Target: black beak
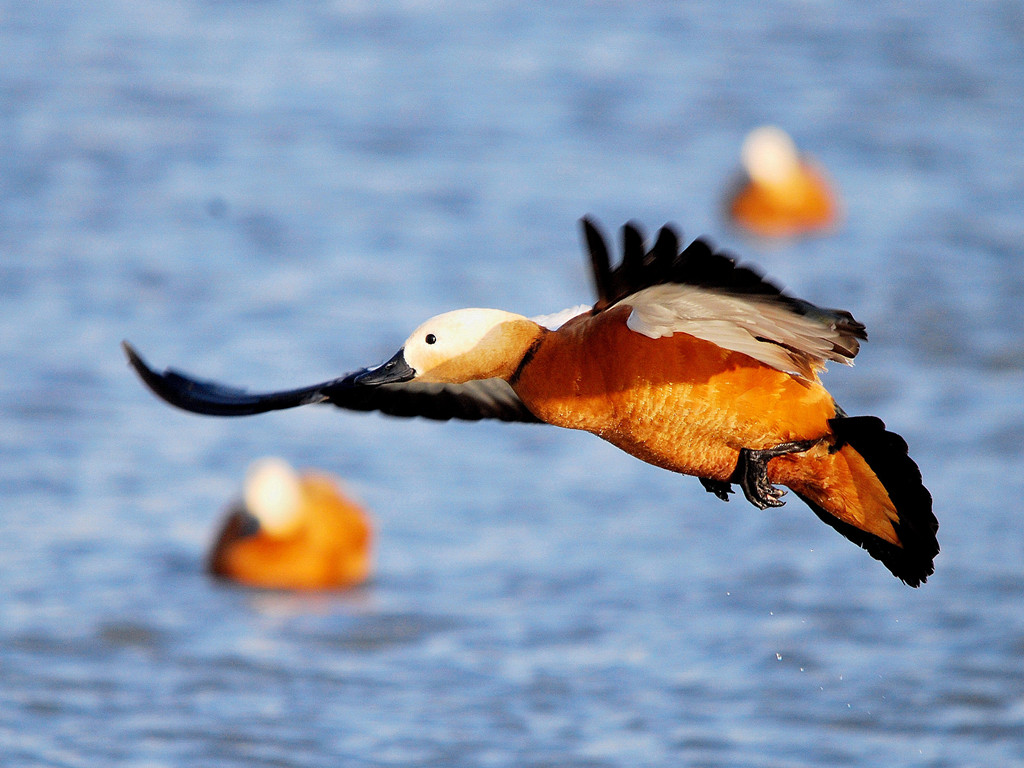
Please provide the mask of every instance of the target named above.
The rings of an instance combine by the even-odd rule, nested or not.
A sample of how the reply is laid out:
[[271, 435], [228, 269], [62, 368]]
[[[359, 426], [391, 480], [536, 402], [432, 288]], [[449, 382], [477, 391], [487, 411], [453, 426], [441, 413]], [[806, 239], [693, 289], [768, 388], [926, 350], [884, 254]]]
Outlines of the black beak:
[[398, 351], [391, 359], [379, 366], [359, 374], [352, 380], [355, 385], [373, 386], [392, 383], [407, 382], [415, 377], [415, 370], [409, 366], [404, 357], [404, 348]]
[[254, 536], [259, 533], [261, 528], [259, 520], [240, 503], [233, 513], [233, 517], [238, 527], [236, 532], [240, 538], [246, 538]]

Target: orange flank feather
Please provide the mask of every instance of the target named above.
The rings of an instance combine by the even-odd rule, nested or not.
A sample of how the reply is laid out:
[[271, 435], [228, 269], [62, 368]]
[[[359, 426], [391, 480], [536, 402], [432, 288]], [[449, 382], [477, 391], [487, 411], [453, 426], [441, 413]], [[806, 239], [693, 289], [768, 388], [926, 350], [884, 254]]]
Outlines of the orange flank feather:
[[327, 475], [315, 473], [294, 474], [282, 463], [271, 465], [269, 481], [264, 475], [263, 487], [252, 487], [267, 470], [267, 462], [257, 462], [247, 479], [245, 502], [229, 513], [209, 556], [209, 569], [212, 574], [253, 587], [299, 590], [324, 590], [345, 588], [360, 584], [368, 578], [371, 567], [372, 529], [366, 513], [343, 495], [336, 481]]
[[623, 305], [596, 315], [586, 315], [540, 337], [536, 350], [512, 387], [530, 410], [547, 423], [592, 432], [640, 459], [672, 471], [728, 482], [734, 472], [741, 447], [759, 449], [794, 440], [817, 439], [829, 433], [827, 420], [836, 415], [832, 398], [816, 379], [803, 380], [682, 332], [665, 339], [650, 339], [633, 332], [625, 325], [632, 307]]

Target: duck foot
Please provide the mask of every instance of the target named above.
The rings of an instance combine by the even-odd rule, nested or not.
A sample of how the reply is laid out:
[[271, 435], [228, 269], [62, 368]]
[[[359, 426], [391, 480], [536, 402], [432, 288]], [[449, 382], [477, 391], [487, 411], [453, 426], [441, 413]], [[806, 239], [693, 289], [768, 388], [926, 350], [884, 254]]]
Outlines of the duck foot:
[[712, 479], [702, 478], [698, 478], [706, 491], [713, 494], [720, 499], [724, 501], [729, 501], [729, 494], [734, 492], [731, 483]]
[[739, 484], [747, 500], [761, 509], [782, 506], [785, 502], [780, 499], [787, 491], [771, 484], [767, 476], [767, 467], [768, 461], [779, 456], [807, 451], [821, 441], [817, 439], [783, 443], [770, 448], [757, 450], [745, 448], [740, 449], [733, 480]]

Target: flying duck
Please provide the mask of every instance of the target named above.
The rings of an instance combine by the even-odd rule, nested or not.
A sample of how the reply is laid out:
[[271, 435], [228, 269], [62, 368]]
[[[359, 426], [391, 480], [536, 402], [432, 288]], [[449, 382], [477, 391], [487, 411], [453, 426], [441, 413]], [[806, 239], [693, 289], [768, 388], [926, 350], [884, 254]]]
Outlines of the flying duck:
[[315, 385], [286, 391], [255, 393], [187, 376], [170, 369], [158, 374], [127, 342], [123, 346], [131, 365], [152, 391], [172, 405], [197, 413], [221, 416], [247, 415], [316, 403], [405, 417], [545, 423], [591, 432], [647, 463], [698, 478], [707, 491], [726, 501], [737, 485], [747, 500], [761, 509], [780, 506], [786, 485], [821, 519], [864, 549], [909, 586], [919, 586], [933, 571], [933, 560], [939, 550], [931, 498], [904, 441], [874, 416], [846, 416], [823, 386], [818, 375], [830, 361], [851, 365], [866, 330], [848, 311], [822, 308], [787, 294], [759, 274], [698, 239], [681, 249], [677, 232], [666, 224], [649, 248], [637, 224], [622, 228], [623, 258], [613, 269], [606, 241], [594, 222], [584, 217], [582, 225], [597, 293], [596, 304], [536, 320], [497, 309], [459, 309], [426, 320], [388, 362]]
[[319, 590], [347, 588], [365, 581], [370, 571], [372, 529], [365, 512], [344, 496], [335, 480], [326, 474], [312, 472], [298, 473], [281, 458], [265, 458], [254, 462], [247, 472], [242, 500], [230, 509], [209, 555], [208, 570], [216, 576], [252, 587], [297, 590]]
[[772, 126], [763, 126], [751, 132], [744, 141], [741, 151], [743, 173], [728, 195], [726, 203], [728, 216], [735, 225], [759, 237], [789, 237], [825, 231], [834, 226], [838, 218], [838, 203], [831, 185], [812, 161], [800, 155], [791, 137], [779, 128]]

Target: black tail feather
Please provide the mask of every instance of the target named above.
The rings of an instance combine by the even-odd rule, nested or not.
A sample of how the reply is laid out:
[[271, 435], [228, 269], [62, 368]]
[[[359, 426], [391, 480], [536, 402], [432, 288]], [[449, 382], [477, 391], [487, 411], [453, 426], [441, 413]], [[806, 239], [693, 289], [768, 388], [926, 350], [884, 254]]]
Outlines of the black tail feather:
[[863, 458], [885, 488], [899, 516], [893, 527], [903, 546], [899, 547], [836, 518], [802, 495], [798, 494], [822, 520], [844, 536], [865, 549], [873, 557], [879, 560], [896, 576], [914, 588], [925, 582], [934, 571], [934, 559], [940, 549], [936, 538], [938, 523], [932, 511], [932, 497], [923, 484], [919, 467], [909, 456], [906, 442], [897, 434], [886, 431], [884, 423], [876, 417], [835, 417], [829, 423], [837, 439], [837, 445], [849, 444]]

